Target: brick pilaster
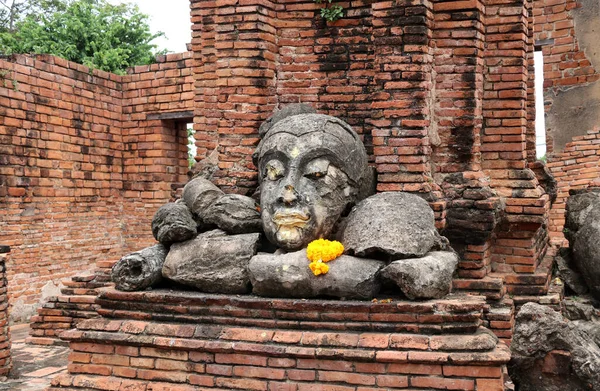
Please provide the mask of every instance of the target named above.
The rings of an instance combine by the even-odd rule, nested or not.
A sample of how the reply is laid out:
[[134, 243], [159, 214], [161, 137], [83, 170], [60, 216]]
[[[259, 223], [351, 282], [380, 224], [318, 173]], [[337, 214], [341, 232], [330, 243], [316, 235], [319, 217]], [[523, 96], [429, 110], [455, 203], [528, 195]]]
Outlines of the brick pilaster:
[[6, 267], [6, 263], [9, 259], [10, 253], [10, 247], [8, 246], [0, 245], [0, 380], [8, 375], [12, 367], [10, 332], [8, 322], [8, 301], [7, 288]]

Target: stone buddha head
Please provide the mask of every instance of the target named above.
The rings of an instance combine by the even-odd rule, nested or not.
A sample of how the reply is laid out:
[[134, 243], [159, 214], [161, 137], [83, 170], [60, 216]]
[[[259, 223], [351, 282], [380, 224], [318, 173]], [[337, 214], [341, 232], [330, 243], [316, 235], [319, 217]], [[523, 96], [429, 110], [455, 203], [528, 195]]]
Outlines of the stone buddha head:
[[350, 126], [337, 118], [320, 114], [299, 114], [286, 117], [273, 124], [263, 137], [254, 155], [255, 163], [259, 170], [261, 215], [264, 231], [269, 241], [281, 248], [290, 251], [301, 249], [314, 239], [327, 238], [332, 232], [339, 218], [368, 193], [365, 189], [371, 189], [372, 176], [367, 163], [366, 151], [360, 139]]

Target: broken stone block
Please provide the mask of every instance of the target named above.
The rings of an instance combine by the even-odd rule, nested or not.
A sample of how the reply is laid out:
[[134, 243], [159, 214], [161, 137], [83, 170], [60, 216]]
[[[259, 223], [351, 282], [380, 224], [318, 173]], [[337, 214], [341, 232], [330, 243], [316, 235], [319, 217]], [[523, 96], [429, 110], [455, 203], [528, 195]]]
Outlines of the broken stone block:
[[375, 260], [359, 258], [343, 255], [334, 260], [327, 263], [329, 270], [327, 274], [316, 276], [311, 272], [305, 249], [299, 251], [283, 254], [258, 254], [251, 259], [249, 265], [249, 273], [253, 288], [253, 293], [261, 296], [276, 297], [310, 298], [321, 297], [367, 300], [372, 298], [380, 291], [380, 283], [377, 277], [380, 269], [384, 266], [384, 262]]
[[[522, 307], [517, 315], [511, 348], [512, 356], [508, 369], [511, 378], [522, 391], [550, 391], [567, 390], [571, 391], [600, 390], [600, 349], [594, 340], [594, 336], [589, 334], [580, 322], [571, 322], [564, 318], [557, 312], [548, 307], [533, 303], [527, 303]], [[597, 324], [592, 328], [597, 329]]]
[[223, 191], [221, 190], [210, 181], [201, 177], [196, 177], [187, 183], [184, 188], [182, 197], [189, 210], [194, 214], [202, 218], [205, 211], [219, 198], [224, 195]]
[[205, 211], [202, 216], [204, 223], [216, 225], [219, 228], [229, 233], [236, 234], [258, 232], [262, 232], [262, 222], [258, 204], [252, 198], [236, 194], [228, 194], [222, 196], [212, 203]]
[[163, 244], [168, 245], [175, 242], [180, 242], [188, 240], [195, 236], [197, 232], [196, 227], [197, 225], [191, 213], [184, 203], [168, 203], [159, 208], [155, 214], [152, 221], [152, 232], [156, 240]]
[[382, 270], [381, 274], [383, 279], [391, 282], [398, 286], [403, 293], [410, 299], [423, 299], [440, 298], [445, 296], [450, 292], [452, 284], [452, 277], [458, 264], [458, 257], [454, 252], [438, 251], [429, 253], [425, 257], [419, 258], [405, 259], [392, 262]]
[[194, 287], [204, 292], [213, 293], [236, 294], [249, 292], [250, 290], [247, 268], [250, 258], [256, 254], [260, 237], [258, 233], [235, 235], [228, 235], [222, 230], [213, 230], [198, 235], [196, 238], [185, 242], [173, 244], [165, 261], [162, 271], [164, 277], [181, 284]]
[[589, 290], [581, 274], [574, 270], [570, 253], [567, 248], [561, 248], [558, 254], [556, 255], [555, 260], [557, 268], [557, 275], [562, 278], [566, 285], [577, 294], [580, 295], [586, 294]]
[[[596, 299], [600, 299], [600, 188], [591, 187], [586, 189], [576, 190], [571, 190], [569, 199], [567, 200], [564, 233], [569, 242], [571, 252], [561, 251], [561, 256], [556, 258], [561, 275], [568, 265], [563, 258], [568, 255], [567, 261], [571, 261], [574, 270], [578, 272], [591, 293]], [[566, 270], [565, 281], [576, 291], [584, 292], [584, 288], [577, 279], [572, 278], [575, 274]], [[575, 282], [575, 286], [571, 286], [571, 282]]]
[[115, 285], [116, 289], [124, 291], [140, 291], [156, 285], [162, 280], [162, 269], [168, 250], [161, 244], [156, 245], [124, 256], [114, 265], [111, 271], [111, 278]]
[[362, 201], [355, 207], [347, 218], [345, 227], [340, 237], [347, 253], [362, 257], [369, 257], [382, 256], [389, 259], [396, 259], [420, 257], [426, 254], [435, 246], [442, 242], [441, 237], [435, 227], [434, 214], [428, 203], [421, 198], [413, 194], [398, 192], [386, 192], [374, 195]]

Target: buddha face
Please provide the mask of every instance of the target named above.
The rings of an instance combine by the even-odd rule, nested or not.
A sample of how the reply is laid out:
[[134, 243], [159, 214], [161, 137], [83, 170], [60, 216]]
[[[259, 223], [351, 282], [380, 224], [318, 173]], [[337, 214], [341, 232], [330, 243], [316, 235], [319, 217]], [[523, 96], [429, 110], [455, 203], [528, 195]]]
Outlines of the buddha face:
[[271, 242], [287, 250], [296, 250], [304, 247], [311, 241], [329, 235], [351, 198], [354, 190], [349, 186], [347, 175], [333, 164], [325, 151], [308, 150], [298, 138], [288, 135], [278, 135], [274, 137], [284, 145], [291, 146], [288, 150], [278, 151], [266, 156], [262, 171], [261, 203], [263, 227], [268, 238]]
[[[335, 123], [339, 131], [327, 132], [312, 128], [297, 119], [304, 114], [282, 121], [282, 126], [287, 127], [268, 136], [259, 147], [258, 165], [261, 184], [261, 214], [264, 231], [270, 242], [290, 252], [307, 246], [310, 241], [320, 238], [326, 238], [330, 235], [343, 212], [357, 200], [357, 184], [346, 174], [349, 170], [344, 166], [353, 160], [349, 154], [356, 141], [349, 135], [343, 135], [347, 130]], [[357, 165], [361, 163], [361, 159], [354, 159]], [[313, 114], [314, 116], [332, 118], [325, 116]]]

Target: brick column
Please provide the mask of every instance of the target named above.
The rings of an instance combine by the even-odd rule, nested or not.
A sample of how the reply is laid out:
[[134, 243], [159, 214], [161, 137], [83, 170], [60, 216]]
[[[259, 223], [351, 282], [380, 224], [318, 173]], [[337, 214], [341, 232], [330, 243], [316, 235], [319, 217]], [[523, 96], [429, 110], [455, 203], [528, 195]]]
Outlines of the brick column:
[[8, 375], [12, 367], [12, 362], [10, 354], [11, 343], [10, 340], [10, 333], [8, 323], [8, 305], [7, 284], [5, 263], [9, 260], [10, 247], [8, 246], [0, 245], [0, 381]]
[[432, 17], [431, 2], [424, 0], [418, 0], [405, 3], [383, 2], [373, 3], [373, 39], [376, 74], [374, 78], [375, 88], [371, 105], [372, 112], [370, 122], [373, 127], [373, 152], [375, 156], [376, 167], [379, 174], [377, 187], [377, 191], [402, 191], [428, 193], [433, 191], [429, 160], [431, 148], [428, 132], [431, 122], [429, 105], [432, 85], [431, 77], [432, 55], [430, 46]]
[[433, 34], [434, 62], [433, 71], [432, 108], [434, 120], [430, 130], [433, 145], [432, 160], [436, 180], [441, 187], [447, 201], [438, 207], [445, 208], [445, 223], [440, 227], [460, 254], [462, 260], [459, 265], [459, 276], [463, 278], [483, 279], [490, 271], [490, 239], [498, 221], [499, 202], [486, 177], [481, 171], [481, 153], [482, 133], [483, 111], [485, 28], [485, 6], [481, 0], [459, 1], [434, 0], [433, 5], [434, 15]]
[[216, 147], [219, 152], [219, 170], [215, 175], [215, 183], [228, 192], [247, 193], [257, 186], [257, 174], [250, 158], [259, 140], [257, 131], [261, 123], [272, 113], [277, 101], [275, 86], [278, 51], [276, 29], [276, 4], [269, 1], [253, 0], [241, 3], [228, 0], [191, 0], [192, 28], [192, 44], [194, 55], [194, 69], [196, 96], [195, 125], [199, 157], [206, 155]]
[[487, 70], [484, 94], [484, 135], [482, 139], [482, 165], [485, 172], [491, 179], [491, 187], [506, 200], [505, 214], [500, 228], [497, 232], [492, 250], [492, 269], [507, 282], [507, 291], [514, 295], [542, 295], [546, 293], [551, 270], [540, 264], [547, 250], [548, 236], [545, 227], [548, 217], [549, 197], [539, 183], [534, 172], [528, 168], [528, 161], [534, 152], [533, 142], [526, 141], [533, 136], [533, 129], [527, 121], [532, 112], [527, 106], [532, 103], [532, 96], [530, 78], [532, 45], [531, 40], [531, 5], [529, 0], [516, 0], [512, 1], [488, 0], [486, 4], [486, 30], [487, 34], [485, 58]]

